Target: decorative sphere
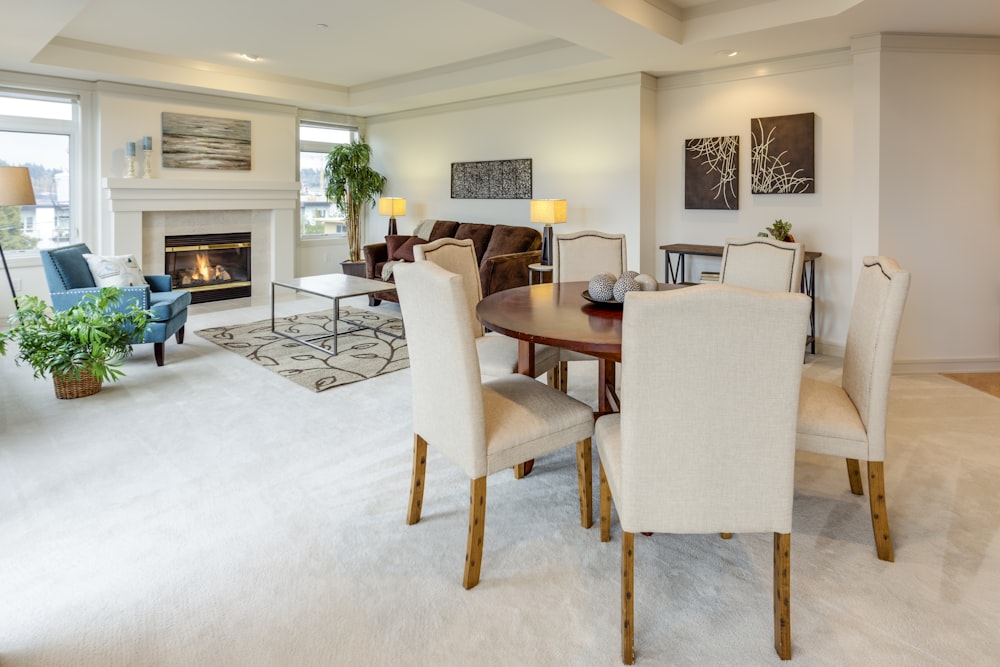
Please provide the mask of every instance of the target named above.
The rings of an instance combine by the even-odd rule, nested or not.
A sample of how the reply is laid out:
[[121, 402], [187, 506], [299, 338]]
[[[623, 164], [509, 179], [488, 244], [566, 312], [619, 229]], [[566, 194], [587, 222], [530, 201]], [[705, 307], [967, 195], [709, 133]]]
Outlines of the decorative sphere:
[[610, 273], [602, 273], [596, 275], [591, 279], [588, 289], [591, 298], [600, 301], [610, 301], [613, 297], [613, 289], [616, 282], [615, 276]]
[[624, 301], [626, 293], [630, 291], [637, 291], [641, 290], [641, 285], [633, 277], [626, 274], [623, 274], [615, 283], [613, 289], [613, 293], [615, 300], [620, 302]]
[[626, 276], [628, 276], [634, 278], [639, 275], [640, 275], [639, 272], [633, 271], [629, 270], [631, 271], [626, 271], [621, 275]]
[[656, 291], [658, 287], [657, 282], [653, 277], [646, 274], [638, 274], [635, 278], [636, 281], [640, 286], [643, 291]]

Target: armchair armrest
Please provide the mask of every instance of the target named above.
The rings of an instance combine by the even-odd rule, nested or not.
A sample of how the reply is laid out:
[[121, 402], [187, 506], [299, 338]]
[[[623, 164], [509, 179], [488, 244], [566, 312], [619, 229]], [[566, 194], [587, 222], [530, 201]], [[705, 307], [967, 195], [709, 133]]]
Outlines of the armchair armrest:
[[[97, 286], [86, 288], [77, 288], [61, 291], [51, 292], [50, 296], [54, 310], [59, 311], [65, 310], [76, 304], [89, 294], [97, 295], [100, 290]], [[123, 300], [115, 310], [123, 310], [133, 302], [137, 303], [139, 308], [147, 310], [150, 306], [150, 286], [131, 286], [118, 288], [123, 292]]]
[[541, 262], [541, 250], [523, 252], [498, 255], [485, 259], [480, 268], [480, 278], [484, 296], [515, 287], [525, 286], [529, 284], [529, 264]]
[[363, 252], [365, 260], [365, 277], [369, 279], [374, 279], [381, 280], [381, 277], [375, 275], [376, 266], [380, 263], [388, 261], [388, 249], [386, 243], [380, 243], [370, 244], [363, 247]]
[[172, 291], [172, 281], [170, 275], [143, 275], [149, 285], [152, 292], [167, 292]]

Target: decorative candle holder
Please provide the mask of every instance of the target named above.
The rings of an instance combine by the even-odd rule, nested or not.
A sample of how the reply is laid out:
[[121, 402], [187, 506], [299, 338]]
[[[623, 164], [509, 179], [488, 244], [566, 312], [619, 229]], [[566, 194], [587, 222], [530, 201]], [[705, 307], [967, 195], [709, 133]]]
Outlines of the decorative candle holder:
[[135, 156], [131, 155], [127, 155], [125, 158], [126, 162], [126, 169], [125, 178], [134, 178], [136, 174], [135, 173]]
[[148, 179], [152, 178], [152, 149], [144, 149], [144, 169], [143, 178]]

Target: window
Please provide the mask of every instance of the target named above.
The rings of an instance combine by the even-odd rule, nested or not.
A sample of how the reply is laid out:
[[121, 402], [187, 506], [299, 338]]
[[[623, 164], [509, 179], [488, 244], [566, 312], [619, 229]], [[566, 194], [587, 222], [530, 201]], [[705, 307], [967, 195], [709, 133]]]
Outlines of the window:
[[300, 236], [305, 239], [310, 238], [346, 236], [346, 227], [343, 213], [326, 198], [326, 185], [323, 178], [327, 154], [335, 145], [350, 143], [356, 136], [356, 129], [302, 122], [299, 127], [300, 211]]
[[0, 91], [0, 166], [23, 166], [29, 169], [36, 200], [35, 206], [16, 206], [0, 207], [0, 242], [7, 252], [27, 251], [64, 245], [75, 240], [74, 184], [71, 180], [72, 153], [78, 125], [78, 105], [75, 98], [63, 97], [24, 95]]

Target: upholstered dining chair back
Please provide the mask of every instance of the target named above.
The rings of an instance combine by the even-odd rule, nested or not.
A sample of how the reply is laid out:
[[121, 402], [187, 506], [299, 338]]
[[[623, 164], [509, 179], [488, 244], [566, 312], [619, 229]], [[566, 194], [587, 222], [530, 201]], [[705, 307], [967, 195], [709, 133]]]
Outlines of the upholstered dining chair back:
[[471, 325], [474, 337], [484, 336], [484, 328], [475, 316], [476, 305], [482, 300], [482, 290], [479, 273], [479, 264], [476, 257], [473, 241], [469, 239], [442, 238], [426, 244], [421, 244], [414, 247], [414, 261], [431, 261], [448, 271], [461, 276], [467, 304], [471, 316]]
[[787, 532], [791, 530], [796, 415], [809, 308], [809, 297], [718, 285], [704, 285], [677, 291], [630, 293], [623, 314], [622, 345], [621, 473], [619, 489], [612, 489], [623, 530], [680, 533], [735, 532]]
[[895, 347], [910, 282], [910, 275], [891, 258], [867, 256], [864, 260], [854, 298], [845, 348], [842, 385], [857, 409], [868, 436], [868, 460], [883, 460], [885, 453], [888, 398]]
[[610, 272], [618, 278], [627, 268], [626, 240], [624, 234], [612, 234], [590, 230], [557, 235], [555, 239], [553, 258], [553, 282], [590, 281], [597, 273]]
[[399, 265], [394, 271], [406, 333], [412, 381], [414, 430], [474, 478], [486, 473], [486, 455], [481, 378], [463, 277], [428, 261]]
[[803, 244], [778, 241], [769, 237], [754, 237], [752, 238], [727, 238], [724, 246], [719, 280], [721, 283], [767, 291], [799, 292], [801, 287], [804, 252]]

